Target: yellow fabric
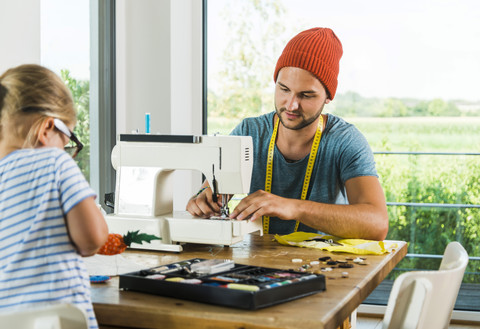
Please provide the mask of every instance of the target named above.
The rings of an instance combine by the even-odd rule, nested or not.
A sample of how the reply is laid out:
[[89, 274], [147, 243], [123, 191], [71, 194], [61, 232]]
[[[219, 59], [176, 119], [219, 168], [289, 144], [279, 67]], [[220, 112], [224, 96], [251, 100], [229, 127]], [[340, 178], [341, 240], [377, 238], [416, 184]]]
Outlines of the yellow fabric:
[[[308, 248], [312, 248], [334, 252], [342, 252], [363, 255], [379, 255], [387, 253], [398, 247], [396, 243], [390, 243], [387, 247], [383, 241], [379, 241], [358, 239], [343, 239], [332, 236], [307, 232], [295, 232], [290, 234], [281, 236], [275, 234], [275, 238], [280, 244]], [[341, 246], [337, 245], [333, 245], [329, 243], [320, 241], [306, 241], [314, 238], [320, 238], [328, 240], [332, 240], [337, 243], [341, 244]]]

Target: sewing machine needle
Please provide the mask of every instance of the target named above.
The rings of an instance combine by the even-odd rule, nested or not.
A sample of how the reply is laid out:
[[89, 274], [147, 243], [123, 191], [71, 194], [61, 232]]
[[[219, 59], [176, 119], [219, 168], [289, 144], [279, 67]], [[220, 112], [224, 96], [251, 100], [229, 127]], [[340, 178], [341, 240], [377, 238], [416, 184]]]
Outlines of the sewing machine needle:
[[228, 195], [224, 194], [222, 194], [222, 204], [221, 213], [221, 217], [226, 218], [230, 217], [229, 216], [228, 198]]

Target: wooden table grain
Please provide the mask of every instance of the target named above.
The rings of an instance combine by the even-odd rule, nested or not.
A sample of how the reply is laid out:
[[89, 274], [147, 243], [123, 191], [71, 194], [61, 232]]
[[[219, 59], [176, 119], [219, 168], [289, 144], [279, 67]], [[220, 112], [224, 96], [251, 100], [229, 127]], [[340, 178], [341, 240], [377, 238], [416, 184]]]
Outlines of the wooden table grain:
[[[220, 328], [225, 329], [232, 328], [243, 329], [269, 328], [336, 329], [354, 311], [407, 253], [407, 243], [399, 241], [397, 249], [390, 253], [379, 256], [366, 255], [366, 265], [356, 265], [350, 269], [335, 268], [330, 272], [320, 272], [320, 266], [313, 266], [311, 270], [326, 275], [326, 291], [285, 303], [258, 310], [243, 310], [142, 293], [118, 290], [118, 276], [104, 284], [92, 285], [92, 298], [95, 312], [100, 328]], [[272, 235], [247, 235], [244, 241], [229, 247], [194, 244], [187, 244], [181, 253], [154, 252], [137, 250], [124, 252], [123, 256], [135, 262], [143, 264], [147, 268], [193, 258], [211, 258], [232, 259], [237, 263], [283, 269], [298, 269], [299, 265], [291, 262], [293, 258], [300, 258], [306, 263], [324, 256], [330, 256], [334, 259], [344, 259], [355, 255], [340, 253], [333, 253], [312, 249], [284, 246], [274, 241]], [[344, 271], [349, 273], [348, 278], [341, 278]]]

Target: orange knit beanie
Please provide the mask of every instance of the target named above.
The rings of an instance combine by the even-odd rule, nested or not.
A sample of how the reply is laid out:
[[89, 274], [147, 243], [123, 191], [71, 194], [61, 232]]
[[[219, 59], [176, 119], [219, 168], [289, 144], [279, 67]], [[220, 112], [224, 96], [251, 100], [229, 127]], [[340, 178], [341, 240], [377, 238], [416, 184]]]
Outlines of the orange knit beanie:
[[336, 92], [338, 82], [337, 79], [339, 71], [339, 62], [343, 53], [342, 46], [340, 41], [331, 29], [327, 28], [313, 28], [308, 30], [301, 32], [289, 41], [278, 60], [274, 74], [274, 81], [276, 82], [278, 74], [281, 68], [286, 67], [297, 67], [308, 71], [315, 75], [322, 83], [326, 89], [330, 99], [333, 100]]

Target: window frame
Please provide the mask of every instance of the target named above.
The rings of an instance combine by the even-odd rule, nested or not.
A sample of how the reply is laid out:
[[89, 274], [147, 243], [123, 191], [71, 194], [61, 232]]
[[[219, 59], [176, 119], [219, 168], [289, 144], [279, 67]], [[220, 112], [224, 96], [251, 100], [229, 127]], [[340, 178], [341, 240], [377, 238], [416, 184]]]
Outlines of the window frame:
[[90, 145], [90, 164], [91, 168], [90, 179], [90, 184], [94, 190], [98, 192], [97, 202], [102, 205], [105, 194], [115, 190], [115, 174], [111, 164], [111, 151], [115, 145], [116, 140], [116, 60], [115, 47], [116, 43], [115, 22], [115, 0], [90, 0], [90, 14], [91, 18], [90, 33], [91, 54], [90, 103], [90, 140], [95, 142]]

